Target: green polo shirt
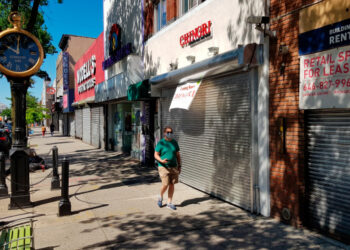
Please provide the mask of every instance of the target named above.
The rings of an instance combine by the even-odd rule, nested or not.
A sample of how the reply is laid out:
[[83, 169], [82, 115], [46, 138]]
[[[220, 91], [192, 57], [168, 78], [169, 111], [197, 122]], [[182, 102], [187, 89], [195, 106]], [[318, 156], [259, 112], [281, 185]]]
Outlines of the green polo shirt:
[[164, 138], [160, 140], [156, 146], [155, 151], [159, 153], [161, 159], [167, 159], [168, 161], [168, 163], [167, 164], [163, 164], [159, 162], [158, 163], [158, 167], [166, 167], [168, 168], [177, 166], [177, 160], [176, 153], [180, 150], [179, 147], [178, 143], [173, 139], [170, 141], [165, 140]]

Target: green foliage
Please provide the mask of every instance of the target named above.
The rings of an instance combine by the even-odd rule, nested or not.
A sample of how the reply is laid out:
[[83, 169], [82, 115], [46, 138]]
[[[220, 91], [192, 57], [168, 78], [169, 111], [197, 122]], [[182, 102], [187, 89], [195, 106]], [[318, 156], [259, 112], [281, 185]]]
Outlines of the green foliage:
[[1, 113], [0, 116], [3, 116], [4, 118], [6, 115], [9, 120], [11, 117], [11, 109], [9, 108], [4, 109]]
[[45, 119], [50, 118], [49, 111], [48, 109], [40, 105], [37, 98], [33, 96], [29, 93], [27, 93], [26, 101], [27, 101], [26, 120], [27, 124], [30, 124], [38, 122], [39, 123]]
[[[39, 10], [36, 17], [36, 21], [32, 33], [38, 38], [42, 45], [44, 50], [45, 54], [53, 54], [58, 52], [52, 43], [52, 38], [51, 34], [47, 31], [47, 27], [44, 23], [44, 12], [39, 8]], [[11, 27], [11, 25], [8, 21], [8, 16], [11, 11], [12, 4], [12, 0], [0, 0], [0, 31], [4, 30]], [[27, 25], [32, 13], [33, 1], [25, 0], [19, 0], [19, 6], [18, 10], [20, 14], [25, 18], [23, 28], [26, 28]], [[49, 0], [40, 0], [39, 7], [48, 5]], [[63, 0], [58, 0], [59, 4]]]

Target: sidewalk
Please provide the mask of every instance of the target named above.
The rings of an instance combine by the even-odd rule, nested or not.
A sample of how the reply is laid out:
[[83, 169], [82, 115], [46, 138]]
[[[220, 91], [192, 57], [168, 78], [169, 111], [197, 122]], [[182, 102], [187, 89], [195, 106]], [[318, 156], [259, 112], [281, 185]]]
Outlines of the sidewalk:
[[48, 135], [42, 139], [39, 130], [35, 130], [35, 134], [29, 140], [31, 146], [36, 149], [37, 153], [49, 162], [52, 157], [48, 153], [54, 145], [58, 146], [60, 163], [64, 156], [70, 160], [70, 200], [72, 207], [72, 216], [57, 217], [60, 195], [60, 190], [50, 191], [51, 177], [44, 179], [52, 169], [30, 173], [30, 180], [32, 184], [39, 183], [31, 187], [31, 200], [35, 206], [28, 209], [8, 210], [9, 198], [0, 199], [0, 220], [10, 225], [25, 222], [32, 218], [34, 219], [34, 237], [36, 249], [311, 249], [346, 249], [345, 245], [307, 230], [300, 230], [281, 224], [270, 218], [256, 217], [236, 207], [207, 195], [183, 184], [176, 184], [174, 202], [178, 208], [175, 212], [164, 207], [159, 209], [156, 203], [160, 186], [160, 182], [155, 168], [153, 169], [140, 167], [138, 163], [118, 153], [106, 152], [71, 138], [56, 135], [52, 137]]

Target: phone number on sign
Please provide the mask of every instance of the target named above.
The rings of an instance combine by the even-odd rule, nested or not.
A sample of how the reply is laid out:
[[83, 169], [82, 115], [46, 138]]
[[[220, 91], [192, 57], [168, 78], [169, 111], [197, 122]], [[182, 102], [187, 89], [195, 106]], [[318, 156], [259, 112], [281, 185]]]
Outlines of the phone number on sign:
[[313, 82], [305, 83], [303, 86], [303, 90], [306, 91], [310, 91], [320, 89], [329, 89], [333, 87], [336, 88], [350, 88], [350, 78], [346, 79], [328, 80], [317, 82]]

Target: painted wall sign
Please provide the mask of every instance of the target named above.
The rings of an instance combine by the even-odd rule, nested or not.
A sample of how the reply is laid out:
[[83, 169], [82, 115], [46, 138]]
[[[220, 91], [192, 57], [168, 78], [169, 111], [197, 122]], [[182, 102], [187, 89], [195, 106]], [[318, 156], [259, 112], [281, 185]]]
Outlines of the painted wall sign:
[[196, 93], [197, 93], [201, 83], [201, 81], [196, 81], [198, 82], [189, 82], [185, 84], [178, 86], [173, 97], [169, 110], [176, 108], [188, 110], [189, 109], [192, 102], [195, 97]]
[[301, 56], [300, 61], [300, 78], [299, 101], [299, 109], [306, 109], [337, 108], [350, 108], [350, 46], [346, 46], [338, 49], [334, 49], [305, 56]]
[[350, 19], [342, 21], [313, 30], [303, 33], [299, 35], [299, 54], [302, 55], [313, 53], [329, 49], [336, 48], [341, 46], [350, 45]]
[[125, 44], [127, 45], [122, 46], [121, 40], [121, 36], [122, 32], [121, 27], [117, 24], [113, 24], [110, 30], [109, 37], [108, 36], [109, 44], [109, 55], [110, 57], [102, 63], [103, 70], [105, 70], [111, 66], [125, 57], [132, 53], [132, 47], [131, 43]]
[[63, 88], [64, 90], [68, 90], [69, 88], [69, 54], [67, 52], [63, 52], [62, 57], [63, 76]]
[[211, 30], [212, 22], [210, 21], [206, 22], [208, 23], [203, 23], [203, 24], [188, 32], [180, 36], [180, 44], [183, 48], [184, 47], [188, 45], [193, 45], [198, 42], [206, 38], [211, 36]]
[[89, 90], [93, 88], [94, 88], [96, 81], [96, 79], [94, 78], [92, 78], [90, 79], [84, 83], [79, 86], [78, 89], [78, 93], [80, 94]]

